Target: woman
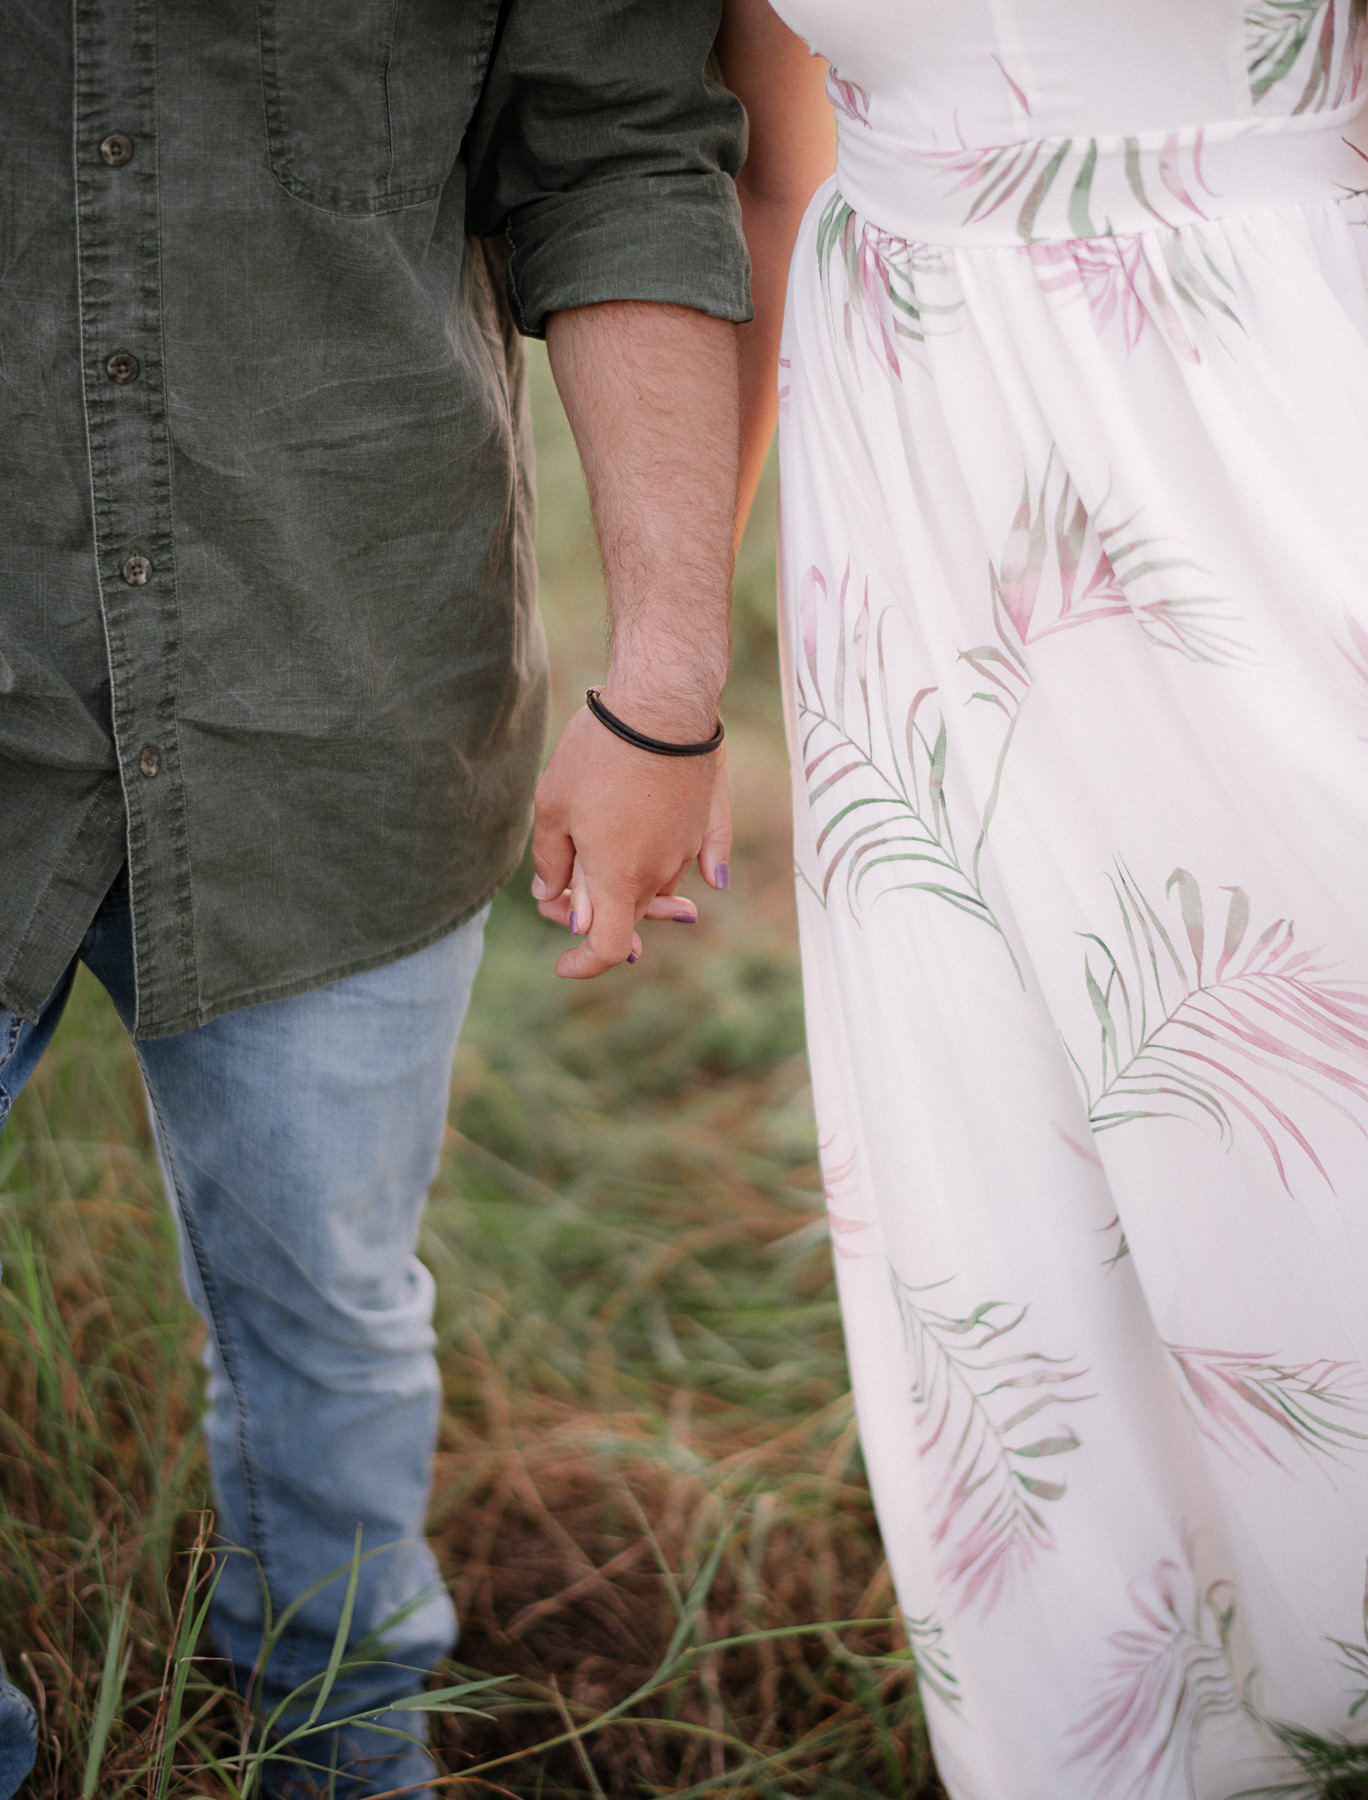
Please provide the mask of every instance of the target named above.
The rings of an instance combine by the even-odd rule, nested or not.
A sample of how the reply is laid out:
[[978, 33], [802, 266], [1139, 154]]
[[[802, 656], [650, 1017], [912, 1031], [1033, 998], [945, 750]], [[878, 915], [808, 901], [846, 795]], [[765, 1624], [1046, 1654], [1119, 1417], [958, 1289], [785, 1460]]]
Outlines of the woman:
[[[1287, 1774], [1278, 1725], [1335, 1737], [1368, 1702], [1368, 918], [1368, 134], [1363, 111], [1364, 0], [780, 0], [781, 16], [831, 63], [841, 161], [807, 212], [792, 267], [781, 374], [782, 589], [803, 953], [823, 1158], [864, 1448], [944, 1779], [955, 1800], [1220, 1800]], [[784, 66], [744, 51], [761, 9], [735, 0], [728, 76], [749, 101], [762, 160]], [[766, 242], [756, 241], [759, 292], [774, 280]]]

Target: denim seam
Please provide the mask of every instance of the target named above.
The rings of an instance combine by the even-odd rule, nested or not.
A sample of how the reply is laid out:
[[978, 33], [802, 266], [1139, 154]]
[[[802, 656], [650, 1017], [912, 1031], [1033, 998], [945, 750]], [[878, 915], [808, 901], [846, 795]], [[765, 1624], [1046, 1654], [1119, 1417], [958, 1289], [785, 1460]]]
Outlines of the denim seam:
[[180, 1223], [193, 1255], [213, 1333], [233, 1399], [237, 1425], [236, 1438], [246, 1499], [250, 1543], [246, 1546], [258, 1560], [268, 1595], [273, 1591], [263, 1502], [250, 1449], [245, 1392], [238, 1367], [235, 1348], [226, 1326], [226, 1310], [216, 1288], [202, 1241], [187, 1202], [187, 1191], [179, 1171], [167, 1120], [160, 1106], [147, 1068], [138, 1056], [149, 1101], [160, 1129], [168, 1168], [177, 1199]]

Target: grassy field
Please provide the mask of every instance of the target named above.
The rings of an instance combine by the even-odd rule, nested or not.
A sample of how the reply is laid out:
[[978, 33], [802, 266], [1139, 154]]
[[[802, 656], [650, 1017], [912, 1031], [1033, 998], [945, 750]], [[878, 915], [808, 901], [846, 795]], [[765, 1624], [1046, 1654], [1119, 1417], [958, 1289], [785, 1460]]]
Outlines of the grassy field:
[[[863, 1477], [834, 1298], [804, 1061], [772, 619], [773, 490], [765, 491], [738, 572], [737, 665], [727, 705], [738, 828], [731, 894], [703, 899], [700, 928], [652, 927], [642, 964], [590, 985], [557, 983], [550, 968], [563, 935], [537, 918], [521, 876], [495, 906], [485, 964], [456, 1068], [446, 1152], [423, 1248], [438, 1278], [446, 1404], [431, 1526], [463, 1618], [463, 1637], [434, 1732], [458, 1792], [480, 1795], [938, 1796]], [[256, 1792], [258, 1744], [195, 1629], [205, 1583], [206, 1484], [197, 1428], [196, 1324], [181, 1294], [134, 1064], [103, 994], [84, 976], [62, 1030], [0, 1143], [3, 1219], [0, 1627], [7, 1666], [40, 1700], [44, 1744], [32, 1791], [47, 1797], [245, 1800]], [[573, 450], [540, 359], [534, 368], [542, 503], [540, 552], [560, 718], [603, 666], [599, 575]]]

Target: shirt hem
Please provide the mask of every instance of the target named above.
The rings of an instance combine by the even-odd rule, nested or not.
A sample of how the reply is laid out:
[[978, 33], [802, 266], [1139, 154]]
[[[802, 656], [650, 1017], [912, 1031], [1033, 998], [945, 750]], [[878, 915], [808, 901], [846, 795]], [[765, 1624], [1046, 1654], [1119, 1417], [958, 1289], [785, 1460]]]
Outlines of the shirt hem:
[[196, 1010], [195, 1015], [158, 1022], [145, 1029], [140, 1023], [131, 1036], [136, 1043], [190, 1032], [228, 1013], [296, 997], [330, 985], [338, 981], [390, 965], [431, 946], [469, 922], [508, 883], [521, 860], [521, 851], [508, 870], [479, 896], [440, 925], [378, 953], [357, 958], [310, 975], [264, 985], [210, 1001]]

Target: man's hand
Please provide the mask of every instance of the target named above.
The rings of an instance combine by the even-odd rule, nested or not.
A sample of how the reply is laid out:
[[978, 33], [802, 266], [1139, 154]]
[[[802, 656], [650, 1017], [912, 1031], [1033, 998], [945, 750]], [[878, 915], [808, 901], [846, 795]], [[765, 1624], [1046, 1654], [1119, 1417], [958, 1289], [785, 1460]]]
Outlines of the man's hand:
[[640, 955], [642, 946], [635, 928], [642, 918], [691, 923], [698, 917], [693, 902], [674, 892], [696, 858], [705, 880], [716, 889], [727, 887], [731, 831], [723, 751], [699, 758], [669, 758], [642, 751], [616, 738], [585, 708], [566, 727], [537, 789], [533, 857], [537, 878], [534, 888], [542, 914], [585, 936], [559, 957], [555, 972], [564, 977], [587, 978]]
[[[547, 326], [551, 364], [585, 469], [604, 563], [612, 628], [612, 652], [602, 695], [605, 706], [641, 733], [672, 742], [700, 742], [712, 734], [729, 657], [728, 607], [739, 441], [736, 327], [688, 309], [652, 302], [613, 302], [556, 313]], [[725, 887], [730, 831], [722, 753], [680, 759], [644, 751], [619, 739], [584, 709], [567, 724], [538, 789], [533, 850], [541, 910], [588, 937], [558, 959], [558, 974], [586, 978], [641, 953], [635, 927], [642, 918], [693, 919], [694, 905], [673, 891], [696, 859], [713, 887]]]

